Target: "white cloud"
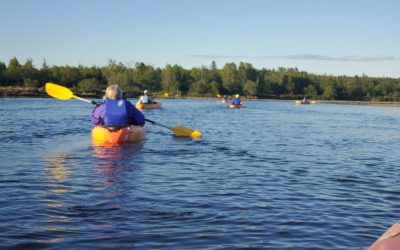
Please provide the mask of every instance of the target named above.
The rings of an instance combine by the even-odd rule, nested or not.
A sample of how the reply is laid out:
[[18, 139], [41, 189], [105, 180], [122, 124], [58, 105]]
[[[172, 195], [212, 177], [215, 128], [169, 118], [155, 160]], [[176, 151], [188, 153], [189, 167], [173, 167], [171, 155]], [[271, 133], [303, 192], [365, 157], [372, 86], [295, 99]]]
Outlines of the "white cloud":
[[284, 55], [262, 56], [246, 56], [234, 55], [236, 56], [228, 55], [191, 55], [192, 57], [206, 59], [216, 59], [220, 58], [231, 59], [276, 59], [295, 60], [305, 60], [324, 61], [328, 61], [351, 62], [382, 62], [399, 60], [400, 57], [388, 56], [384, 55], [376, 56], [365, 56], [351, 55], [336, 57], [317, 54], [294, 54], [292, 55]]

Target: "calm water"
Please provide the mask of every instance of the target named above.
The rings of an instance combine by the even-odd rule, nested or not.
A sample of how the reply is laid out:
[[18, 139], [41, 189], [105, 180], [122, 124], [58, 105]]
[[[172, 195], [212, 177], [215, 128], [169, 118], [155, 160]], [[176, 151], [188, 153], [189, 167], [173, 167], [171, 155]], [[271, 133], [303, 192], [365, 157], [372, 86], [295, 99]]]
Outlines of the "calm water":
[[399, 172], [400, 162], [400, 108], [321, 104], [313, 105], [296, 105], [292, 102], [264, 101], [248, 101], [244, 109], [230, 110], [213, 100], [162, 100], [163, 109], [144, 112], [146, 117], [172, 127], [181, 125], [196, 129], [203, 133], [202, 140], [176, 139], [168, 129], [149, 124], [145, 141], [130, 146], [110, 148], [95, 148], [91, 146], [89, 115], [93, 107], [77, 100], [61, 101], [53, 99], [0, 99], [0, 245], [1, 249], [188, 249], [365, 249], [392, 224], [399, 220], [400, 202]]

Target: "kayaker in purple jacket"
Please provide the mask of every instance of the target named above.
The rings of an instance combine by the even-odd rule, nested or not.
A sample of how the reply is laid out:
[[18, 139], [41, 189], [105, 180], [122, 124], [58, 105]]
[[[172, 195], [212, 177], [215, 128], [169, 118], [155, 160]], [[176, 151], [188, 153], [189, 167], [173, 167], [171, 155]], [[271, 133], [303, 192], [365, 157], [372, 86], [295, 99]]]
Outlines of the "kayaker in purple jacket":
[[132, 103], [126, 100], [122, 96], [122, 91], [118, 85], [110, 85], [106, 90], [104, 97], [105, 102], [97, 106], [93, 111], [91, 116], [92, 124], [96, 126], [114, 127], [118, 128], [125, 127], [131, 125], [145, 125], [145, 120], [144, 115], [137, 109], [136, 109]]
[[241, 105], [241, 99], [239, 98], [239, 94], [236, 94], [235, 98], [232, 99], [231, 104], [234, 105], [238, 105], [236, 106]]

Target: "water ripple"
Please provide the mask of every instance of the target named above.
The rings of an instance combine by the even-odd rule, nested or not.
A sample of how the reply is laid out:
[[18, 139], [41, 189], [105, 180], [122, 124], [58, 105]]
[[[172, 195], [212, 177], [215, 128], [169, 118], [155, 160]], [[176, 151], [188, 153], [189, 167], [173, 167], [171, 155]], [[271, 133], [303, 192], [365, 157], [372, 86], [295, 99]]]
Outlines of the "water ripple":
[[3, 99], [0, 114], [3, 122], [0, 128], [0, 190], [0, 231], [1, 249], [135, 249], [366, 249], [383, 231], [397, 220], [399, 188], [395, 173], [400, 165], [398, 131], [400, 113], [394, 108], [329, 105], [295, 105], [291, 102], [275, 101], [246, 101], [246, 109], [230, 110], [210, 100], [186, 100], [170, 99], [163, 101], [163, 109], [144, 112], [147, 118], [172, 126], [182, 125], [200, 130], [204, 136], [199, 140], [173, 138], [171, 130], [149, 124], [145, 141], [121, 147], [106, 148], [90, 146], [90, 107], [80, 102], [45, 99]]

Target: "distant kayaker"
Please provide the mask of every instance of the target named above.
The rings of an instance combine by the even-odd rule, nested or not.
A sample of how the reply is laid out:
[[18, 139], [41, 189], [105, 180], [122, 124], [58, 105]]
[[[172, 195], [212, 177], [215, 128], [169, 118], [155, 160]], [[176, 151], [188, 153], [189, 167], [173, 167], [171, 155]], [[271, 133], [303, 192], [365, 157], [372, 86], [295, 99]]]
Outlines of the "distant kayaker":
[[301, 104], [307, 104], [307, 100], [306, 97], [304, 97], [301, 102]]
[[224, 94], [222, 98], [221, 96], [219, 101], [221, 102], [219, 103], [228, 103], [228, 99]]
[[149, 104], [153, 103], [152, 99], [148, 94], [148, 90], [144, 90], [144, 95], [143, 95], [139, 98], [138, 103], [145, 104]]
[[109, 85], [106, 90], [104, 97], [105, 101], [94, 109], [91, 117], [93, 125], [98, 126], [103, 126], [107, 127], [120, 128], [125, 127], [129, 125], [145, 125], [145, 120], [144, 115], [130, 102], [123, 98], [123, 94], [121, 88], [117, 85]]
[[241, 100], [239, 96], [239, 94], [236, 94], [235, 98], [232, 99], [231, 102], [232, 105], [238, 106], [242, 104]]

